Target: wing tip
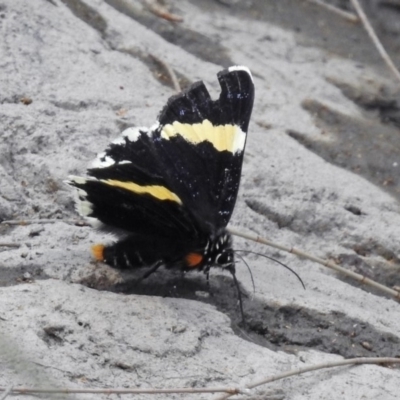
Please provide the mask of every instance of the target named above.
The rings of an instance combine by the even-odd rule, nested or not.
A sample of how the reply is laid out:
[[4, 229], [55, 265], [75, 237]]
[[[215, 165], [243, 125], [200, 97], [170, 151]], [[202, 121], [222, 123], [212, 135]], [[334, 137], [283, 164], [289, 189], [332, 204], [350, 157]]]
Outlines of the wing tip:
[[247, 66], [239, 65], [233, 65], [227, 69], [228, 73], [236, 72], [237, 71], [241, 71], [246, 72], [249, 76], [252, 82], [253, 82], [253, 79], [252, 74], [250, 70]]

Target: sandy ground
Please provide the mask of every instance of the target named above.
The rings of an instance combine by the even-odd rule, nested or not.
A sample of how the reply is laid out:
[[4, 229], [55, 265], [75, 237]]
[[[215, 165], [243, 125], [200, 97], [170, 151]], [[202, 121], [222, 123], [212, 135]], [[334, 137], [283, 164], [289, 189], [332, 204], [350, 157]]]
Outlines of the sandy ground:
[[[161, 271], [139, 285], [132, 285], [133, 277], [92, 262], [89, 250], [91, 244], [111, 238], [77, 223], [71, 190], [62, 183], [69, 174], [83, 174], [88, 163], [128, 126], [151, 125], [173, 90], [162, 62], [172, 67], [183, 85], [202, 79], [215, 97], [219, 91], [215, 73], [228, 65], [245, 64], [254, 72], [256, 98], [244, 162], [241, 189], [231, 225], [332, 260], [391, 287], [399, 286], [400, 223], [399, 206], [400, 180], [398, 86], [379, 59], [362, 28], [304, 2], [283, 0], [279, 2], [179, 1], [169, 2], [172, 12], [183, 17], [183, 22], [173, 23], [157, 17], [140, 3], [126, 0], [0, 0], [0, 138], [0, 220], [56, 219], [49, 224], [0, 225], [1, 243], [14, 243], [20, 247], [0, 246], [0, 386], [50, 386], [76, 388], [132, 387], [145, 388], [240, 386], [283, 371], [332, 360], [360, 356], [400, 356], [400, 304], [339, 276], [315, 264], [238, 238], [234, 247], [262, 252], [292, 267], [307, 285], [305, 291], [295, 276], [275, 263], [255, 255], [246, 256], [254, 277], [255, 292], [246, 266], [238, 264], [237, 272], [245, 297], [246, 328], [241, 323], [232, 277], [213, 270], [210, 295], [203, 275], [187, 275], [183, 281], [174, 274]], [[281, 381], [260, 389], [289, 400], [356, 399], [399, 399], [400, 369], [375, 366], [362, 366], [318, 372]], [[170, 395], [156, 397], [212, 399], [217, 395]], [[109, 395], [71, 395], [76, 399], [105, 398]], [[387, 31], [394, 36], [397, 28], [395, 18]]]

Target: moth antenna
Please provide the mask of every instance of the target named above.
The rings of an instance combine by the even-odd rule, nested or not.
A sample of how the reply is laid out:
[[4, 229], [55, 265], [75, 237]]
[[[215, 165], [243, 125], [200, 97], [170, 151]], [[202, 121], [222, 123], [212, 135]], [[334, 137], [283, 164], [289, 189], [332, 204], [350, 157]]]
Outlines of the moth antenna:
[[268, 259], [274, 261], [282, 266], [287, 269], [295, 275], [302, 285], [305, 291], [306, 288], [304, 283], [299, 275], [292, 269], [285, 264], [275, 259], [264, 254], [259, 253], [248, 250], [235, 250], [235, 252], [241, 251], [257, 255]]
[[[243, 261], [247, 268], [251, 277], [252, 284], [253, 288], [253, 292], [255, 292], [255, 284], [252, 272], [248, 264], [244, 258], [244, 257], [239, 254], [237, 254], [238, 257]], [[234, 250], [235, 254], [236, 254], [236, 250]], [[240, 251], [242, 250], [237, 250]]]

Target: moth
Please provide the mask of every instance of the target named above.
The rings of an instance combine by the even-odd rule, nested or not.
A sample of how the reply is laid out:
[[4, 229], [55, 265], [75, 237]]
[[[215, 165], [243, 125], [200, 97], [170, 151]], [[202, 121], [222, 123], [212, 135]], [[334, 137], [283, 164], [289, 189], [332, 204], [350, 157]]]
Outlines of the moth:
[[77, 208], [80, 214], [90, 220], [96, 227], [113, 229], [118, 232], [118, 240], [110, 244], [93, 246], [92, 251], [96, 259], [119, 269], [146, 268], [146, 277], [161, 267], [202, 271], [208, 275], [211, 267], [219, 267], [231, 273], [237, 286], [235, 274], [235, 261], [231, 235], [225, 230], [234, 208], [238, 192], [247, 133], [254, 100], [254, 86], [250, 70], [243, 66], [234, 66], [217, 73], [221, 91], [218, 100], [212, 100], [203, 82], [195, 83], [181, 93], [170, 98], [152, 128], [135, 127], [125, 130], [120, 137], [113, 141], [104, 152], [99, 154], [88, 170], [86, 177], [70, 176], [67, 183], [77, 189]]

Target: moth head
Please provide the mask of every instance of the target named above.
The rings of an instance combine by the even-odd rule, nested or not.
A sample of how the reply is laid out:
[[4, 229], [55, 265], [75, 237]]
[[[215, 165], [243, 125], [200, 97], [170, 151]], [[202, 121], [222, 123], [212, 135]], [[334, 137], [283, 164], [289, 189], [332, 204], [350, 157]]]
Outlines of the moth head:
[[209, 247], [209, 253], [208, 258], [212, 266], [216, 266], [230, 271], [234, 271], [234, 253], [232, 247], [232, 240], [230, 234], [224, 233], [212, 241]]
[[215, 265], [222, 268], [230, 270], [235, 267], [234, 266], [234, 254], [232, 249], [227, 249], [216, 255], [215, 260]]

